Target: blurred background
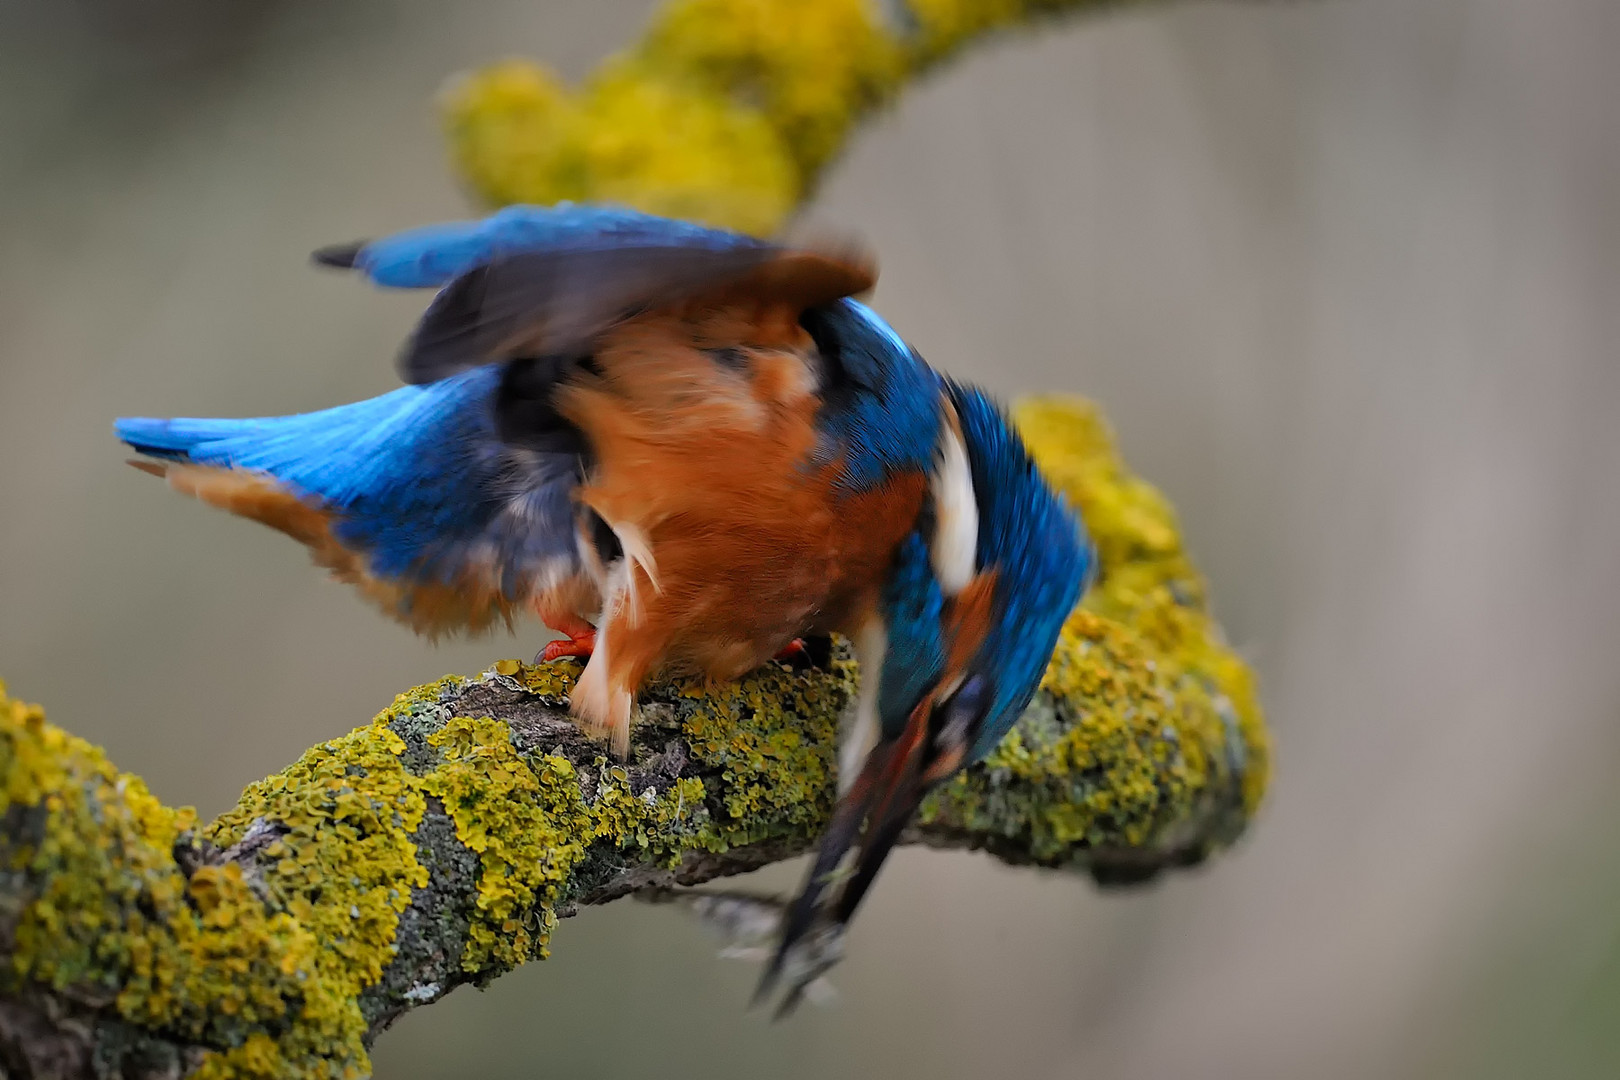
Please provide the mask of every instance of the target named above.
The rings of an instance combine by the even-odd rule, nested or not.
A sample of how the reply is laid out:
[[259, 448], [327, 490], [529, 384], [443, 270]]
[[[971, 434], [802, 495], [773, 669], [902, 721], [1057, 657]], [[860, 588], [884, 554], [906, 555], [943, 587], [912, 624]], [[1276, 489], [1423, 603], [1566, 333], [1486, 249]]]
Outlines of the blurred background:
[[[552, 959], [405, 1017], [375, 1049], [379, 1077], [872, 1076], [1112, 1078], [1620, 1076], [1620, 78], [1620, 9], [1610, 0], [1326, 0], [1295, 4], [1150, 6], [1000, 38], [933, 77], [859, 135], [811, 210], [870, 239], [885, 268], [876, 304], [935, 364], [1009, 394], [1078, 390], [1104, 403], [1133, 465], [1174, 499], [1230, 636], [1256, 664], [1279, 747], [1275, 782], [1259, 823], [1235, 852], [1144, 892], [1101, 894], [1082, 879], [1012, 870], [974, 855], [901, 852], [857, 925], [836, 1004], [775, 1026], [744, 1010], [754, 970], [725, 960], [681, 912], [622, 902], [565, 923]], [[421, 304], [308, 268], [311, 247], [470, 212], [450, 173], [431, 100], [450, 73], [519, 52], [578, 77], [644, 25], [649, 0], [9, 1], [0, 4], [0, 676], [173, 802], [213, 815], [315, 741], [365, 721], [405, 686], [535, 650], [541, 634], [433, 648], [377, 617], [283, 537], [175, 496], [126, 467], [109, 427], [115, 414], [254, 415], [324, 408], [391, 388], [393, 352]]]

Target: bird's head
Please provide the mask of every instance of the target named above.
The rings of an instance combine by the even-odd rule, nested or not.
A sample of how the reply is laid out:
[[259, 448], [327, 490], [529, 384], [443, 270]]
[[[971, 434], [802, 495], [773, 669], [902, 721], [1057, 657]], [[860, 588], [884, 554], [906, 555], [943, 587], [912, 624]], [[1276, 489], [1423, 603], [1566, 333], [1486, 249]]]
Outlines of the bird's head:
[[[930, 495], [914, 532], [901, 544], [883, 589], [877, 618], [856, 644], [863, 665], [861, 699], [878, 728], [878, 740], [856, 776], [848, 755], [839, 769], [843, 791], [801, 892], [784, 923], [782, 943], [760, 984], [763, 997], [787, 969], [794, 983], [778, 1014], [793, 1009], [806, 982], [836, 960], [836, 941], [928, 790], [989, 753], [1011, 729], [1038, 687], [1064, 622], [1094, 573], [1095, 555], [1079, 519], [1040, 474], [1005, 415], [981, 391], [944, 381], [945, 421], [931, 475]], [[810, 935], [825, 892], [836, 877], [840, 882], [817, 935]], [[833, 873], [859, 837], [860, 853], [851, 874], [840, 879]], [[858, 736], [845, 749], [861, 749]]]
[[[820, 845], [806, 885], [790, 911], [779, 950], [760, 985], [766, 994], [809, 929], [832, 874], [859, 835], [861, 853], [828, 912], [828, 932], [835, 938], [863, 898], [884, 859], [930, 788], [989, 753], [1014, 724], [1038, 687], [1062, 626], [1091, 576], [1095, 557], [1079, 520], [1044, 480], [1003, 413], [978, 390], [945, 383], [946, 418], [931, 478], [931, 491], [916, 529], [900, 546], [883, 589], [872, 638], [856, 641], [864, 663], [881, 657], [876, 667], [863, 667], [862, 704], [874, 710], [879, 739], [856, 776], [840, 769], [844, 790]], [[831, 960], [813, 957], [799, 974], [782, 1010], [792, 1009], [808, 971], [820, 971]]]
[[883, 600], [887, 639], [878, 706], [884, 736], [918, 739], [920, 786], [926, 788], [987, 755], [1012, 727], [1038, 687], [1061, 628], [1095, 570], [1095, 555], [1079, 519], [1043, 478], [1004, 413], [979, 390], [946, 383], [945, 394], [952, 407], [933, 474], [929, 504], [917, 533], [902, 548]]

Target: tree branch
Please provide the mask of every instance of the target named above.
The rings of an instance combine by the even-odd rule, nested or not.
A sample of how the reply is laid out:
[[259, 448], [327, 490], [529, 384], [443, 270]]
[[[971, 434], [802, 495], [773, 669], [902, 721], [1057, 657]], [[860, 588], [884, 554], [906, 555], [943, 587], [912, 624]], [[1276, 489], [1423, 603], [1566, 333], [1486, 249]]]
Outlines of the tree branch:
[[[368, 725], [313, 748], [288, 769], [248, 787], [237, 807], [201, 829], [190, 810], [167, 809], [93, 747], [47, 724], [40, 709], [0, 697], [0, 976], [0, 1066], [18, 1076], [362, 1076], [369, 1068], [365, 1048], [396, 1017], [465, 983], [484, 983], [527, 959], [542, 957], [558, 918], [643, 889], [702, 883], [807, 851], [832, 806], [835, 729], [855, 685], [854, 663], [840, 656], [827, 671], [794, 672], [774, 664], [728, 686], [662, 680], [645, 691], [629, 762], [615, 764], [568, 719], [565, 702], [578, 666], [500, 663], [476, 678], [450, 677], [405, 693]], [[1018, 419], [1047, 473], [1081, 503], [1101, 552], [1104, 576], [1068, 623], [1040, 694], [1000, 749], [931, 797], [907, 840], [933, 846], [982, 849], [1007, 862], [1084, 870], [1103, 883], [1132, 882], [1201, 859], [1239, 834], [1264, 789], [1268, 747], [1245, 667], [1220, 644], [1162, 498], [1120, 468], [1097, 417], [1080, 402], [1026, 405]]]
[[773, 233], [804, 204], [861, 123], [895, 103], [907, 87], [978, 42], [1063, 18], [1122, 9], [1128, 0], [802, 0], [668, 0], [657, 9], [643, 35], [571, 88], [545, 65], [509, 59], [459, 77], [441, 95], [445, 127], [457, 172], [490, 205], [604, 198], [650, 212], [766, 235]]

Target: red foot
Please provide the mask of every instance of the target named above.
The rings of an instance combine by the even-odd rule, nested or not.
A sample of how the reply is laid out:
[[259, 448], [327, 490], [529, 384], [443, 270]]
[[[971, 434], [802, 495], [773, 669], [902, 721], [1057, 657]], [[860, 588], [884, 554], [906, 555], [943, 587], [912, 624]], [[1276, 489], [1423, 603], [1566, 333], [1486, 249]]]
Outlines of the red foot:
[[597, 633], [596, 629], [581, 619], [567, 617], [557, 619], [554, 625], [549, 619], [547, 624], [567, 637], [549, 643], [536, 655], [535, 664], [544, 663], [564, 657], [589, 657], [594, 650]]
[[773, 659], [787, 663], [801, 662], [807, 664], [811, 662], [806, 646], [803, 640], [799, 638], [795, 638], [776, 654]]

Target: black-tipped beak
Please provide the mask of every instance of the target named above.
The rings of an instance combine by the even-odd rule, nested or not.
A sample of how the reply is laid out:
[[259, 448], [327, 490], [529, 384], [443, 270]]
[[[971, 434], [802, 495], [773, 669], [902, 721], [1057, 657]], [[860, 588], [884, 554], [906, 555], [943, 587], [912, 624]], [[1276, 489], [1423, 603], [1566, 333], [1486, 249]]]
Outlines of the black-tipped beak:
[[331, 245], [317, 249], [310, 256], [316, 264], [343, 269], [353, 268], [361, 251], [366, 247], [368, 241], [355, 241], [350, 243]]

